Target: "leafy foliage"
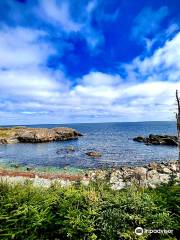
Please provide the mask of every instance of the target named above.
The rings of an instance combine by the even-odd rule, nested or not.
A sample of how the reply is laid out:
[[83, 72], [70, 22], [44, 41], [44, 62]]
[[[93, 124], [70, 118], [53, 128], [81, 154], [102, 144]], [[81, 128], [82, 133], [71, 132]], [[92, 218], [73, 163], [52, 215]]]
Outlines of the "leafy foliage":
[[[178, 195], [180, 192], [180, 186], [174, 183], [161, 186], [156, 189], [146, 189], [133, 186], [123, 190], [117, 191], [111, 190], [107, 183], [101, 182], [95, 182], [86, 187], [79, 184], [66, 188], [62, 188], [55, 184], [48, 188], [35, 187], [29, 182], [23, 185], [21, 184], [12, 185], [1, 182], [0, 185], [0, 239], [52, 239], [97, 240], [103, 240], [107, 239], [111, 240], [128, 239], [178, 239], [179, 223], [179, 205], [180, 199]], [[166, 235], [158, 234], [144, 234], [139, 237], [135, 235], [134, 230], [138, 226], [147, 229], [170, 229], [174, 230], [173, 234]]]

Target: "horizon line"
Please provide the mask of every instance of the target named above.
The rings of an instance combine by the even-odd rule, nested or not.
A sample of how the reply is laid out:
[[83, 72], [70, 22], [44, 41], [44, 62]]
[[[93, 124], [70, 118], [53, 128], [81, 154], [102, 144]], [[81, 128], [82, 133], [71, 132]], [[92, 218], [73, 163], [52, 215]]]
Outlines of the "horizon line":
[[114, 123], [136, 123], [153, 122], [177, 122], [174, 120], [149, 120], [151, 121], [147, 120], [143, 120], [145, 121], [119, 121], [120, 122], [115, 121], [99, 122], [79, 122], [63, 123], [43, 123], [27, 124], [7, 124], [9, 125], [4, 124], [0, 124], [0, 127], [9, 126], [28, 126], [45, 125], [64, 125], [81, 124], [97, 124]]

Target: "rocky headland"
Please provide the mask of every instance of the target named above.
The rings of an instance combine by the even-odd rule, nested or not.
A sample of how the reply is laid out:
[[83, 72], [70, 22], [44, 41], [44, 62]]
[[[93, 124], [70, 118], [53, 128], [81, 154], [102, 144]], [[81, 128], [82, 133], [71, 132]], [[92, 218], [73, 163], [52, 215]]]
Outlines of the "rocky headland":
[[50, 128], [52, 129], [46, 128], [39, 128], [19, 127], [13, 127], [11, 128], [0, 128], [0, 144], [19, 143], [39, 143], [55, 141], [62, 141], [76, 139], [80, 136], [82, 136], [83, 135], [74, 129], [61, 127], [57, 128]]
[[140, 142], [141, 142], [147, 145], [161, 145], [174, 146], [178, 146], [178, 141], [177, 136], [162, 135], [158, 135], [150, 134], [148, 137], [140, 136], [133, 138], [133, 141]]

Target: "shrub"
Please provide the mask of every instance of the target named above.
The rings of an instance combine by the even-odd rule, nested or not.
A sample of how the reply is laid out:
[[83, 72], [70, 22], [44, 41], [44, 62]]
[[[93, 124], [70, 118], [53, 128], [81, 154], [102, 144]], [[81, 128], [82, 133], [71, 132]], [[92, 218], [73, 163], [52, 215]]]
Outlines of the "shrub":
[[[174, 184], [164, 185], [156, 189], [145, 189], [134, 186], [118, 191], [111, 190], [107, 183], [99, 182], [92, 183], [87, 187], [80, 185], [76, 185], [66, 188], [62, 188], [55, 184], [48, 188], [35, 187], [29, 182], [23, 185], [21, 184], [11, 185], [4, 182], [0, 182], [0, 239], [59, 239], [64, 240], [68, 239], [79, 240], [102, 240], [107, 239], [111, 240], [122, 239], [162, 239], [177, 239], [179, 228], [179, 198], [178, 194], [180, 189], [179, 185]], [[171, 229], [175, 232], [170, 235], [150, 235], [144, 234], [140, 237], [135, 236], [134, 229], [138, 226], [149, 229]]]

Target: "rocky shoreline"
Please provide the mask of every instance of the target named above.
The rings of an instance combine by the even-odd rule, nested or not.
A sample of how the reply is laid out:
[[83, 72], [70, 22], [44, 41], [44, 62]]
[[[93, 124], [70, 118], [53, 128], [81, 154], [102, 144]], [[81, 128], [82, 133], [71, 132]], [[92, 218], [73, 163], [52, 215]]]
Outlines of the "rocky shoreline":
[[39, 143], [55, 141], [62, 141], [76, 139], [80, 136], [82, 136], [83, 135], [74, 129], [61, 127], [57, 128], [50, 128], [52, 129], [46, 128], [39, 128], [19, 127], [13, 127], [11, 128], [0, 128], [0, 144], [21, 143]]
[[110, 184], [111, 188], [115, 190], [119, 190], [131, 185], [134, 183], [144, 187], [156, 188], [159, 184], [166, 183], [173, 179], [180, 180], [180, 175], [179, 166], [177, 161], [166, 162], [158, 163], [154, 162], [147, 165], [142, 166], [138, 167], [129, 167], [127, 166], [115, 168], [103, 169], [87, 170], [80, 174], [71, 175], [67, 173], [62, 174], [44, 173], [38, 173], [33, 171], [27, 171], [22, 172], [17, 170], [15, 171], [8, 171], [5, 169], [0, 169], [0, 181], [6, 181], [10, 183], [16, 183], [18, 182], [23, 183], [29, 180], [35, 185], [46, 187], [50, 187], [55, 182], [61, 186], [65, 187], [77, 182], [81, 182], [82, 184], [87, 185], [92, 181], [101, 180], [105, 181]]
[[141, 142], [147, 145], [161, 145], [174, 146], [178, 146], [178, 141], [177, 136], [162, 135], [158, 135], [150, 134], [148, 137], [140, 136], [133, 138], [133, 141], [140, 142], [141, 144]]
[[171, 162], [166, 162], [158, 163], [154, 162], [150, 163], [147, 165], [136, 167], [130, 167], [126, 166], [115, 169], [107, 170], [102, 170], [90, 171], [89, 174], [90, 179], [108, 179], [112, 189], [117, 190], [119, 190], [128, 186], [134, 183], [146, 187], [156, 188], [159, 184], [166, 183], [172, 179], [176, 179], [176, 180], [180, 179], [180, 174], [178, 161], [169, 161]]
[[[112, 189], [119, 190], [124, 188], [134, 183], [146, 187], [154, 188], [161, 183], [167, 183], [170, 179], [174, 179], [178, 180], [180, 177], [179, 165], [177, 161], [166, 162], [158, 163], [154, 162], [147, 165], [136, 167], [123, 166], [121, 167], [113, 167], [105, 169], [95, 169], [85, 170], [84, 173], [76, 175], [52, 173], [36, 173], [33, 168], [28, 167], [26, 171], [20, 171], [18, 165], [13, 172], [6, 169], [0, 168], [0, 180], [12, 183], [20, 182], [23, 183], [29, 179], [35, 185], [49, 187], [52, 183], [56, 182], [63, 186], [68, 186], [78, 181], [82, 182], [84, 185], [88, 185], [90, 181], [100, 180], [104, 180], [109, 183]], [[12, 128], [0, 128], [0, 144], [19, 143], [40, 143], [54, 141], [61, 141], [75, 139], [83, 135], [72, 128], [40, 128], [18, 127]], [[140, 136], [133, 139], [134, 141], [147, 144], [159, 145], [178, 146], [177, 136], [157, 135], [150, 134], [149, 137], [144, 137]], [[95, 151], [85, 153], [90, 157], [97, 158], [102, 154]], [[67, 152], [75, 151], [74, 147], [68, 147]]]

